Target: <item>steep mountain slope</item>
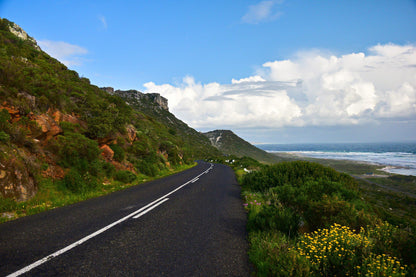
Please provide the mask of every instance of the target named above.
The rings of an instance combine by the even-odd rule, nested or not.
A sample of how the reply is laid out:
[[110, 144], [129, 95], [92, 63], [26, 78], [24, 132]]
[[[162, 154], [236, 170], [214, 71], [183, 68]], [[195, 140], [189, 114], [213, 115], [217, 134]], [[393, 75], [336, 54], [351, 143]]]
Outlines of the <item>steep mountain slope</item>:
[[82, 77], [45, 53], [38, 47], [35, 40], [29, 36], [17, 25], [5, 19], [0, 20], [0, 199], [7, 198], [25, 201], [35, 195], [41, 184], [47, 180], [56, 180], [53, 184], [69, 193], [84, 193], [94, 189], [99, 189], [102, 184], [117, 180], [124, 182], [132, 182], [137, 174], [148, 176], [158, 175], [160, 171], [167, 170], [209, 155], [218, 154], [218, 150], [211, 146], [207, 140], [195, 139], [197, 132], [184, 125], [166, 110], [164, 116], [172, 121], [171, 125], [165, 123], [163, 118], [155, 116], [159, 112], [151, 112], [163, 104], [162, 98], [155, 94], [137, 100], [137, 105], [129, 105], [121, 97], [109, 93], [91, 84], [87, 78]]
[[273, 163], [281, 161], [279, 158], [260, 149], [254, 146], [248, 142], [239, 137], [230, 130], [214, 130], [203, 134], [208, 137], [212, 145], [219, 149], [223, 154], [229, 155], [233, 155], [239, 157], [247, 156], [255, 159], [259, 161], [269, 163]]
[[177, 118], [171, 113], [169, 112], [167, 99], [166, 99], [158, 94], [144, 94], [138, 91], [134, 90], [125, 91], [119, 90], [114, 91], [112, 88], [105, 88], [109, 93], [120, 97], [133, 108], [159, 121], [168, 129], [169, 133], [181, 139], [183, 145], [184, 151], [192, 151], [201, 156], [214, 156], [221, 155], [221, 152], [212, 147], [210, 142], [205, 135], [191, 128], [185, 123]]

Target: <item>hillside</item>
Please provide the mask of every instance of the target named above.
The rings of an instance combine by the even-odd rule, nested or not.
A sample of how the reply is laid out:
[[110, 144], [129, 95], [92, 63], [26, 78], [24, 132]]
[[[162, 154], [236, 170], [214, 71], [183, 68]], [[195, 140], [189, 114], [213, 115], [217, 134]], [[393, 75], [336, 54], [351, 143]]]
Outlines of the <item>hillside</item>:
[[127, 90], [129, 91], [116, 90], [115, 92], [113, 88], [102, 88], [111, 94], [121, 97], [127, 103], [136, 110], [141, 112], [155, 119], [163, 124], [168, 129], [169, 133], [180, 139], [184, 149], [187, 150], [191, 150], [201, 157], [222, 155], [217, 149], [212, 147], [210, 141], [201, 133], [191, 128], [185, 123], [177, 118], [171, 113], [169, 111], [167, 99], [155, 93], [149, 94], [144, 94], [136, 90]]
[[229, 130], [214, 130], [203, 134], [210, 140], [211, 144], [221, 151], [224, 155], [233, 155], [239, 157], [246, 156], [262, 162], [273, 163], [281, 161], [279, 157], [268, 153], [254, 146], [248, 142], [244, 140]]
[[[41, 50], [37, 45], [36, 41], [17, 25], [5, 19], [0, 19], [0, 196], [0, 212], [4, 211], [11, 202], [5, 199], [24, 201], [30, 199], [40, 191], [51, 189], [62, 195], [71, 194], [84, 194], [94, 190], [104, 189], [103, 184], [109, 184], [113, 182], [130, 183], [139, 176], [156, 176], [205, 157], [219, 154], [218, 150], [211, 146], [208, 140], [169, 113], [167, 105], [159, 94], [145, 96], [130, 105], [123, 98], [92, 85], [88, 79], [69, 69], [64, 65]], [[159, 111], [161, 105], [165, 107]]]

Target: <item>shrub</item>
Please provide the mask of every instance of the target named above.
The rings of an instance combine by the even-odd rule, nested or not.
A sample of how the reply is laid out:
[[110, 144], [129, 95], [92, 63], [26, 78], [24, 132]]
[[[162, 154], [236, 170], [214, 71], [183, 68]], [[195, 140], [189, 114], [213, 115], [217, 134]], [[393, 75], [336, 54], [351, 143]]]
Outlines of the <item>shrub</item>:
[[299, 241], [294, 249], [298, 254], [305, 257], [311, 264], [315, 275], [326, 276], [355, 276], [359, 275], [368, 276], [400, 276], [405, 275], [406, 271], [397, 258], [384, 254], [378, 255], [373, 252], [374, 238], [368, 237], [362, 227], [360, 233], [356, 234], [348, 227], [337, 224], [333, 224], [330, 228], [316, 231], [312, 233], [301, 236]]
[[4, 131], [0, 131], [0, 142], [8, 142], [10, 140], [10, 136], [6, 133]]
[[9, 128], [10, 124], [8, 121], [11, 119], [9, 112], [5, 109], [2, 109], [0, 112], [0, 128], [1, 130], [5, 130]]
[[145, 175], [152, 177], [156, 176], [158, 174], [159, 170], [156, 164], [152, 162], [149, 162], [145, 160], [138, 160], [135, 164], [135, 166], [139, 171]]
[[133, 173], [129, 171], [125, 170], [121, 170], [116, 172], [114, 177], [115, 179], [116, 180], [125, 183], [130, 183], [136, 180], [137, 176]]
[[301, 219], [300, 215], [289, 208], [279, 208], [274, 206], [270, 206], [260, 203], [254, 203], [254, 205], [258, 205], [263, 206], [258, 213], [254, 210], [250, 210], [248, 218], [247, 227], [249, 231], [264, 230], [262, 231], [273, 230], [277, 230], [290, 237], [296, 236], [299, 228]]
[[106, 162], [102, 162], [102, 169], [104, 172], [105, 176], [110, 178], [113, 177], [116, 171], [115, 166], [110, 163]]
[[353, 178], [345, 174], [338, 172], [331, 168], [320, 165], [321, 164], [302, 161], [297, 161], [293, 162], [284, 162], [271, 166], [264, 167], [262, 170], [245, 175], [242, 185], [253, 191], [265, 191], [273, 187], [282, 186], [286, 184], [290, 184], [294, 186], [299, 187], [310, 181], [340, 182], [345, 188], [356, 190], [357, 188], [357, 183]]
[[98, 159], [100, 152], [100, 150], [96, 141], [87, 138], [83, 135], [78, 133], [69, 133], [64, 136], [58, 136], [58, 146], [59, 150], [58, 154], [61, 159], [60, 161], [63, 166], [70, 167], [77, 167], [79, 170], [84, 171], [88, 168], [88, 164]]
[[265, 232], [252, 232], [249, 236], [249, 240], [251, 247], [248, 253], [250, 260], [256, 267], [256, 276], [311, 276], [311, 266], [308, 260], [294, 251], [289, 251], [289, 246], [290, 242], [288, 238], [280, 233], [271, 231]]
[[100, 179], [104, 177], [109, 177], [109, 178], [113, 176], [115, 171], [115, 167], [112, 164], [100, 159], [97, 159], [89, 164], [88, 167], [88, 172], [92, 175]]
[[82, 174], [75, 169], [71, 169], [65, 176], [61, 182], [62, 182], [63, 186], [69, 190], [73, 193], [84, 193], [92, 190], [98, 187], [99, 184], [97, 178], [88, 173], [88, 172], [82, 175]]
[[123, 148], [120, 145], [116, 144], [109, 144], [110, 148], [114, 151], [114, 157], [113, 155], [114, 160], [119, 161], [117, 162], [122, 162], [124, 160], [125, 156], [125, 152]]

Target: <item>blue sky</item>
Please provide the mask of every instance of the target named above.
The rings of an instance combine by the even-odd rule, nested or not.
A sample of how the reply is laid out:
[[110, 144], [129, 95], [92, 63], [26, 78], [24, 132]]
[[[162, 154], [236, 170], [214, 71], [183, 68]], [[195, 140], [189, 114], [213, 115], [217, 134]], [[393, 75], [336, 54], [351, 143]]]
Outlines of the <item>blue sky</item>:
[[231, 129], [251, 142], [343, 142], [376, 141], [416, 141], [416, 1], [393, 1], [214, 1], [62, 1], [0, 0], [0, 16], [15, 22], [37, 40], [42, 49], [99, 86], [111, 86], [117, 89], [136, 89], [146, 92], [158, 92], [168, 98], [170, 109], [176, 116], [198, 130]]

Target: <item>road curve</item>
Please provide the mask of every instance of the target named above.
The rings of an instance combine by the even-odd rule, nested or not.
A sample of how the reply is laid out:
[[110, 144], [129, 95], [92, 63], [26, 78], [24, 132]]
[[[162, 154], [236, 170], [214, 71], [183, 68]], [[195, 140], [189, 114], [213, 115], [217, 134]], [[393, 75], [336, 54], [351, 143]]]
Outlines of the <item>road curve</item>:
[[136, 186], [101, 197], [9, 222], [0, 225], [0, 276], [25, 276], [214, 276], [249, 276], [250, 271], [248, 263], [246, 233], [245, 229], [246, 217], [240, 196], [240, 189], [230, 168], [223, 165], [200, 162], [197, 166], [186, 171], [158, 180]]

